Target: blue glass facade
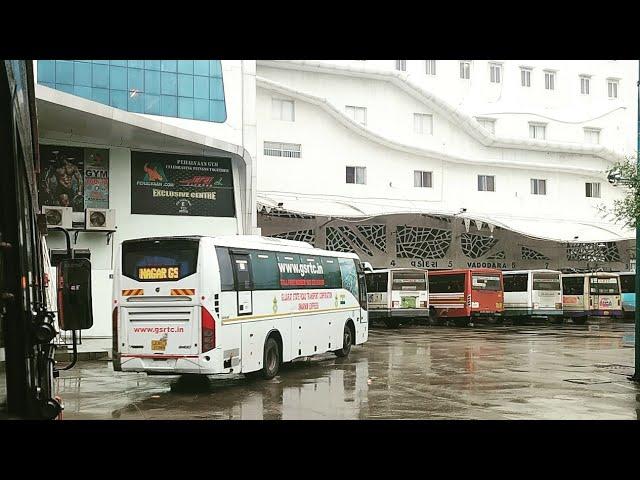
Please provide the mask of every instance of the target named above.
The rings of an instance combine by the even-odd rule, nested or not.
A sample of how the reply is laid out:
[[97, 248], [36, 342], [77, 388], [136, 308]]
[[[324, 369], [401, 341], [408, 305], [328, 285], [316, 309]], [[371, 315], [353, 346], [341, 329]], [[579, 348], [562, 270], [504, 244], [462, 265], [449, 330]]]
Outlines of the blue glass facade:
[[38, 60], [37, 83], [101, 103], [132, 112], [222, 123], [226, 121], [226, 109], [221, 64], [220, 60]]

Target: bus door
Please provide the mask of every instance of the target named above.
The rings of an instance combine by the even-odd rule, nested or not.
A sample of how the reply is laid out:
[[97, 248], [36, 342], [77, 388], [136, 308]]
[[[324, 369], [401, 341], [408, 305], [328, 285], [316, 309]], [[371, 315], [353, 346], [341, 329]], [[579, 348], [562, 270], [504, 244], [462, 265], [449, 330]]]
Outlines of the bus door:
[[252, 314], [252, 297], [253, 283], [251, 273], [250, 257], [248, 253], [231, 252], [237, 298], [237, 306], [238, 316], [247, 315]]

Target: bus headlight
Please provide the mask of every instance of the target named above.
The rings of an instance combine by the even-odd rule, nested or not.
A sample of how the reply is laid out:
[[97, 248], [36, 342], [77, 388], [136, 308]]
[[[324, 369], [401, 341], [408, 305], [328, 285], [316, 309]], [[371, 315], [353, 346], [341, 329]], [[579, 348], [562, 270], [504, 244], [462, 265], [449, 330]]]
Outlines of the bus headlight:
[[559, 310], [562, 309], [562, 303], [555, 303], [555, 308]]
[[537, 303], [533, 303], [533, 309], [537, 309], [539, 308], [539, 304]]

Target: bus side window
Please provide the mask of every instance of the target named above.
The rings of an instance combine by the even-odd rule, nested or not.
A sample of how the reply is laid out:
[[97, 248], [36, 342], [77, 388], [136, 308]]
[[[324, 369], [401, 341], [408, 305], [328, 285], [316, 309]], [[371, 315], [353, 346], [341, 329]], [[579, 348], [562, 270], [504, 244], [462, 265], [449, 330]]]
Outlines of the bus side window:
[[304, 288], [302, 285], [302, 277], [299, 271], [300, 258], [298, 254], [282, 253], [277, 253], [277, 261], [278, 263], [280, 288], [284, 289], [291, 288]]
[[342, 288], [342, 282], [339, 264], [337, 259], [328, 257], [322, 257], [322, 264], [324, 272], [325, 284], [325, 288]]
[[221, 289], [223, 291], [234, 291], [234, 279], [232, 266], [230, 257], [228, 249], [223, 247], [216, 247], [216, 251], [217, 255], [220, 273]]
[[250, 253], [251, 259], [251, 265], [253, 280], [254, 290], [275, 290], [280, 288], [279, 281], [279, 276], [275, 252], [261, 251], [253, 251]]

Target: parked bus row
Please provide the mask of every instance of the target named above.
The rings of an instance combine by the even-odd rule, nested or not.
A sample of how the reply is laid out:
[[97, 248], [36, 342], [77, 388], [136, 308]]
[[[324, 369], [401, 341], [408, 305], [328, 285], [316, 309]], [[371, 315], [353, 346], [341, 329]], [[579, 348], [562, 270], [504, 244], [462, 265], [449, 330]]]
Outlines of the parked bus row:
[[552, 270], [537, 270], [503, 271], [491, 269], [470, 269], [430, 271], [416, 268], [397, 268], [366, 271], [370, 321], [382, 320], [388, 327], [397, 327], [400, 323], [427, 318], [432, 323], [441, 323], [450, 320], [461, 326], [477, 319], [486, 319], [493, 323], [500, 323], [506, 318], [516, 322], [535, 319], [542, 319], [560, 323], [565, 319], [572, 319], [573, 323], [584, 324], [589, 317], [619, 317], [632, 315], [635, 310], [635, 295], [634, 272], [615, 273], [601, 272], [566, 274]]
[[578, 323], [593, 315], [619, 316], [630, 299], [621, 300], [619, 284], [632, 285], [624, 275], [607, 273], [563, 274], [553, 270], [503, 271], [492, 269], [466, 269], [431, 271], [416, 268], [364, 269], [357, 255], [313, 248], [309, 243], [255, 236], [185, 236], [133, 239], [121, 243], [116, 259], [113, 288], [113, 364], [116, 371], [146, 372], [152, 374], [196, 374], [261, 373], [264, 378], [272, 378], [278, 373], [281, 363], [330, 351], [340, 357], [348, 356], [352, 346], [367, 342], [369, 321], [381, 320], [391, 327], [418, 318], [439, 322], [451, 321], [463, 325], [480, 318], [500, 323], [505, 317], [561, 319], [568, 315]]

